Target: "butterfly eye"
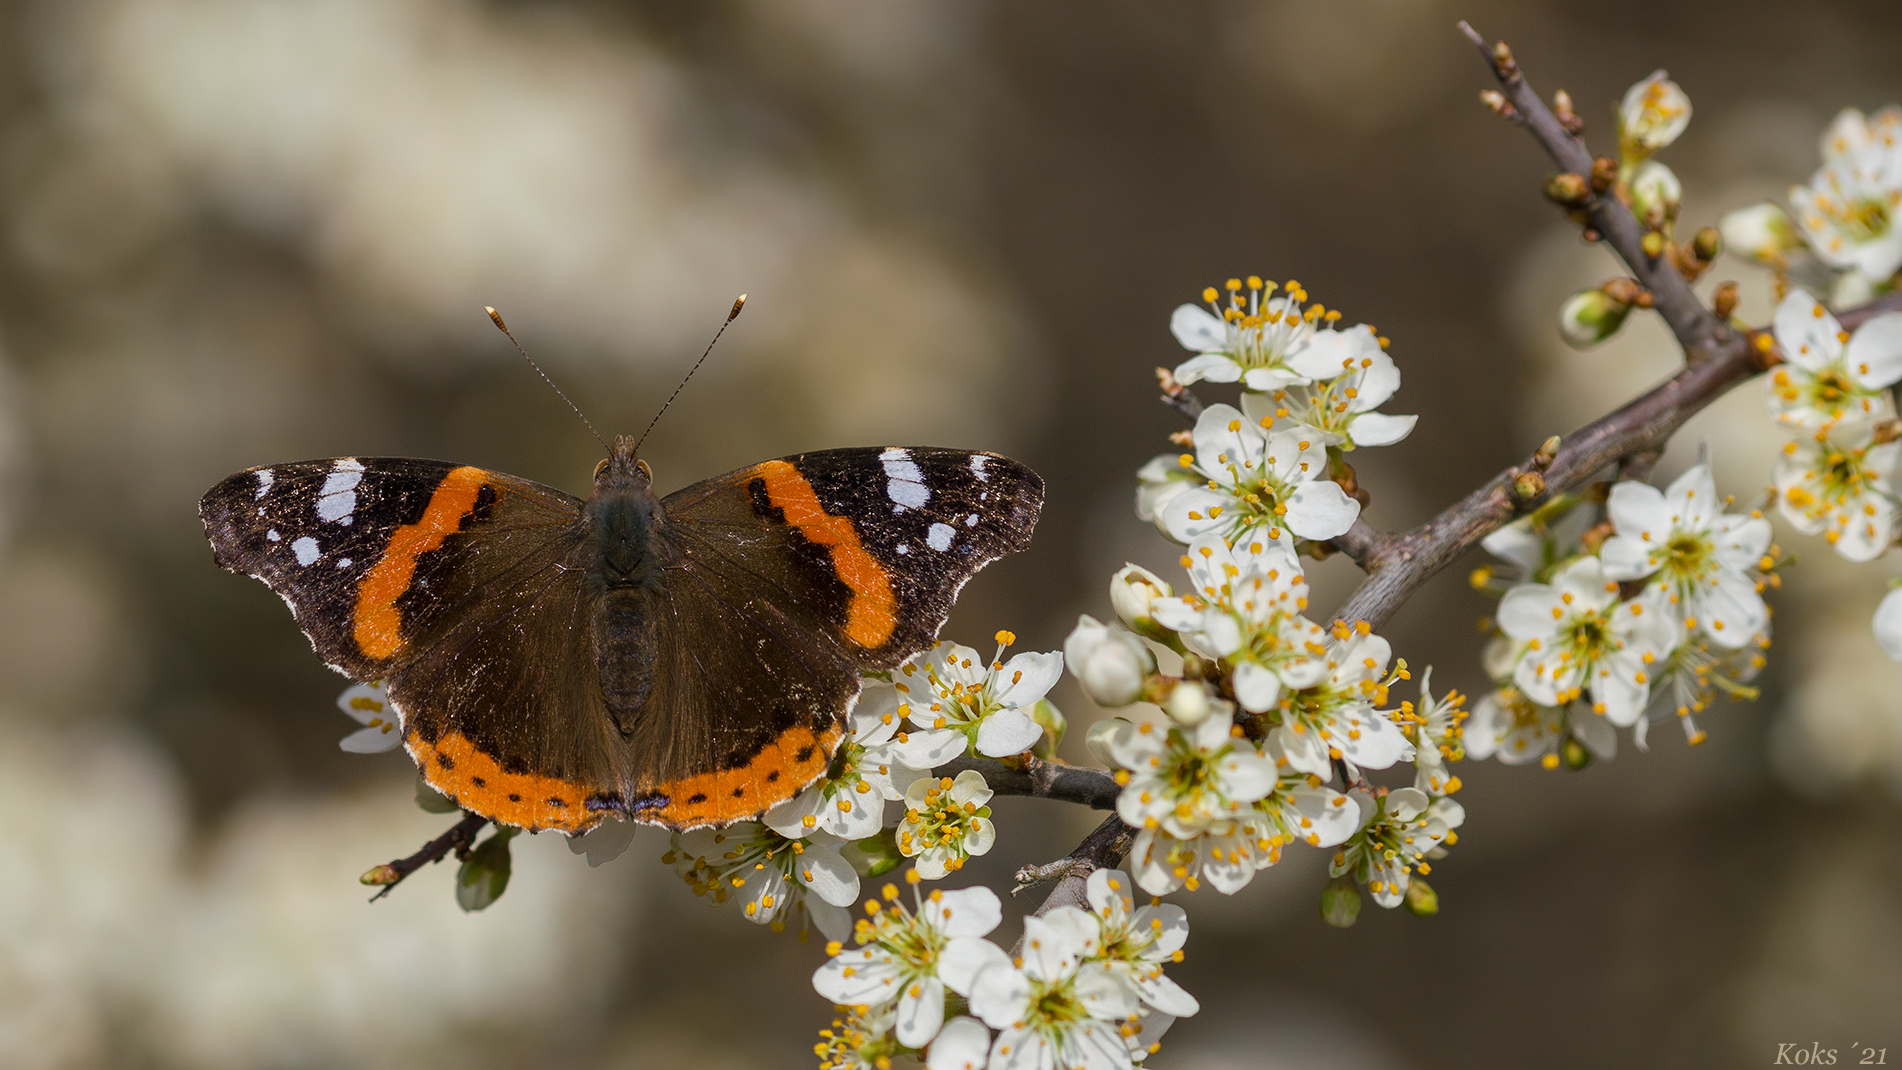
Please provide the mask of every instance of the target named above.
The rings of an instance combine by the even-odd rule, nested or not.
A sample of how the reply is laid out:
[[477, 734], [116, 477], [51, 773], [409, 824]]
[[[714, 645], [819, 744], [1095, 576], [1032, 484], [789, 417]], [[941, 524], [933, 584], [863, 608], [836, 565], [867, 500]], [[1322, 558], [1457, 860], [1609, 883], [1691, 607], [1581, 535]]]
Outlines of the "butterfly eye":
[[653, 480], [653, 473], [651, 468], [644, 460], [636, 459], [636, 466], [647, 479], [650, 484]]
[[610, 462], [609, 458], [604, 458], [598, 462], [593, 474], [593, 478], [597, 480], [601, 477], [608, 467]]

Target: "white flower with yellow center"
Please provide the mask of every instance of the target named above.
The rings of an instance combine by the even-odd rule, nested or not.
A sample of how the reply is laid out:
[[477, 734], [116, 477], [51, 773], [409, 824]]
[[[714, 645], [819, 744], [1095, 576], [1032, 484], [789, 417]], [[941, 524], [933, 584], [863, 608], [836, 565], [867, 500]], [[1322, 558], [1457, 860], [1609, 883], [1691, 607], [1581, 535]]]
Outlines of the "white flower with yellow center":
[[995, 1070], [1130, 1070], [1131, 1055], [1119, 1025], [1138, 1014], [1139, 998], [1133, 986], [1103, 963], [1087, 960], [1097, 923], [1092, 915], [1074, 907], [1059, 907], [1042, 916], [1025, 918], [1022, 956], [1017, 965], [990, 966], [976, 977], [969, 999], [971, 1012], [999, 1031], [991, 1049], [988, 1066]]
[[1774, 474], [1779, 512], [1803, 534], [1822, 534], [1838, 554], [1851, 561], [1869, 561], [1881, 555], [1892, 541], [1896, 503], [1888, 480], [1902, 451], [1902, 442], [1876, 442], [1874, 429], [1866, 425], [1853, 425], [1787, 442]]
[[1271, 718], [1277, 723], [1270, 737], [1281, 749], [1292, 768], [1326, 780], [1332, 778], [1334, 760], [1344, 760], [1359, 768], [1383, 769], [1414, 757], [1414, 746], [1382, 706], [1387, 702], [1391, 682], [1405, 677], [1404, 663], [1388, 674], [1391, 646], [1362, 623], [1351, 629], [1339, 624], [1329, 639], [1326, 656], [1327, 677], [1311, 686], [1284, 692]]
[[1463, 759], [1463, 723], [1469, 715], [1462, 707], [1465, 697], [1453, 689], [1436, 699], [1430, 691], [1432, 667], [1423, 672], [1418, 707], [1408, 701], [1401, 704], [1400, 717], [1405, 732], [1415, 747], [1416, 788], [1433, 796], [1451, 794], [1459, 789], [1459, 779], [1450, 773], [1449, 764]]
[[1463, 732], [1463, 748], [1467, 757], [1481, 761], [1495, 757], [1505, 765], [1520, 765], [1550, 757], [1556, 766], [1558, 748], [1565, 735], [1566, 715], [1564, 709], [1535, 703], [1516, 687], [1506, 686], [1480, 698]]
[[[1696, 725], [1695, 716], [1705, 710], [1719, 690], [1732, 699], [1756, 699], [1760, 690], [1748, 685], [1768, 663], [1764, 653], [1771, 644], [1767, 619], [1763, 629], [1741, 647], [1716, 646], [1701, 636], [1688, 638], [1675, 649], [1667, 661], [1663, 679], [1668, 685], [1668, 692], [1662, 685], [1659, 690], [1671, 696], [1670, 704], [1691, 746], [1700, 745], [1707, 734]], [[1641, 718], [1634, 727], [1633, 741], [1641, 750], [1647, 747], [1648, 718]]]
[[1280, 860], [1282, 846], [1299, 841], [1315, 847], [1332, 847], [1343, 841], [1358, 828], [1358, 812], [1345, 795], [1325, 783], [1321, 777], [1292, 768], [1277, 738], [1272, 736], [1263, 746], [1263, 754], [1276, 763], [1280, 777], [1273, 791], [1255, 804], [1255, 809], [1267, 822], [1266, 839], [1255, 844], [1257, 868], [1267, 868]]
[[1325, 333], [1316, 338], [1292, 364], [1312, 377], [1312, 383], [1292, 385], [1269, 394], [1248, 393], [1241, 398], [1243, 414], [1263, 425], [1290, 430], [1307, 429], [1305, 433], [1322, 444], [1346, 450], [1397, 443], [1409, 435], [1419, 417], [1412, 415], [1397, 416], [1372, 411], [1391, 398], [1402, 382], [1399, 371], [1370, 326], [1360, 325], [1342, 331]]
[[1693, 111], [1688, 96], [1660, 69], [1628, 89], [1618, 109], [1618, 139], [1625, 168], [1630, 169], [1676, 140], [1688, 125]]
[[1377, 798], [1359, 790], [1352, 794], [1361, 814], [1361, 828], [1333, 857], [1330, 876], [1349, 875], [1366, 886], [1380, 905], [1391, 909], [1403, 900], [1415, 869], [1423, 875], [1430, 871], [1429, 859], [1437, 856], [1442, 844], [1454, 843], [1453, 831], [1463, 823], [1464, 807], [1448, 797], [1434, 799], [1414, 788], [1400, 788]]
[[1771, 544], [1771, 523], [1760, 515], [1723, 513], [1708, 465], [1700, 464], [1683, 473], [1663, 493], [1648, 484], [1629, 481], [1615, 484], [1609, 494], [1608, 511], [1616, 533], [1602, 544], [1599, 554], [1605, 577], [1622, 581], [1651, 577], [1650, 586], [1663, 594], [1664, 603], [1686, 628], [1699, 630], [1720, 646], [1741, 648], [1766, 626], [1769, 614], [1754, 576]]
[[1326, 445], [1307, 431], [1269, 431], [1230, 405], [1220, 404], [1205, 408], [1193, 431], [1195, 455], [1183, 454], [1177, 462], [1205, 482], [1170, 496], [1155, 513], [1157, 526], [1172, 539], [1185, 544], [1208, 532], [1218, 533], [1232, 543], [1263, 536], [1270, 542], [1290, 537], [1320, 541], [1345, 533], [1359, 515], [1359, 504], [1329, 477]]
[[816, 829], [852, 841], [874, 835], [881, 829], [886, 802], [904, 798], [906, 788], [927, 775], [928, 768], [913, 767], [934, 757], [926, 740], [900, 739], [903, 715], [899, 713], [900, 695], [891, 683], [868, 678], [850, 718], [851, 733], [829, 764], [827, 774], [792, 798], [770, 809], [762, 819], [765, 824], [788, 838], [799, 838]]
[[890, 1070], [893, 1057], [904, 1050], [891, 1034], [895, 1019], [895, 1010], [889, 1005], [862, 1015], [856, 1008], [842, 1008], [841, 1016], [833, 1020], [830, 1028], [819, 1030], [820, 1042], [815, 1045], [815, 1054], [819, 1056], [818, 1070]]
[[1275, 708], [1284, 689], [1310, 687], [1326, 677], [1326, 632], [1300, 614], [1307, 606], [1308, 587], [1298, 559], [1283, 544], [1270, 541], [1259, 530], [1231, 549], [1219, 533], [1206, 533], [1193, 541], [1181, 561], [1190, 574], [1192, 590], [1179, 597], [1155, 598], [1149, 606], [1155, 622], [1178, 633], [1188, 649], [1231, 670], [1235, 700], [1245, 709], [1258, 713]]
[[1145, 1005], [1175, 1017], [1189, 1017], [1199, 1012], [1199, 1001], [1163, 973], [1165, 964], [1183, 961], [1182, 949], [1189, 933], [1185, 911], [1171, 903], [1134, 906], [1129, 875], [1118, 869], [1096, 869], [1086, 881], [1086, 900], [1098, 923], [1094, 946], [1089, 949], [1087, 958], [1101, 962], [1129, 982]]
[[1892, 105], [1867, 118], [1857, 109], [1846, 109], [1837, 116], [1821, 139], [1822, 166], [1806, 185], [1793, 186], [1789, 194], [1794, 217], [1819, 258], [1833, 267], [1855, 269], [1872, 281], [1886, 280], [1902, 266], [1902, 228], [1897, 227], [1902, 210], [1902, 109]]
[[859, 946], [849, 949], [836, 942], [827, 948], [832, 957], [813, 974], [813, 984], [818, 993], [837, 1004], [865, 1009], [860, 1014], [895, 1007], [895, 1032], [899, 1042], [916, 1050], [931, 1042], [944, 1023], [946, 990], [968, 996], [975, 977], [986, 968], [1010, 962], [1002, 949], [985, 938], [1001, 922], [1001, 905], [995, 893], [982, 887], [919, 894], [913, 880], [913, 908], [906, 909], [894, 884], [882, 888], [883, 905], [877, 899], [866, 902], [867, 917], [854, 924], [854, 940]]
[[1294, 364], [1316, 339], [1332, 333], [1321, 326], [1337, 323], [1341, 315], [1318, 304], [1302, 308], [1308, 296], [1297, 281], [1290, 280], [1282, 297], [1272, 297], [1278, 285], [1250, 275], [1245, 293], [1241, 279], [1229, 279], [1227, 305], [1220, 303], [1221, 295], [1213, 286], [1202, 292], [1207, 309], [1189, 303], [1178, 307], [1171, 317], [1171, 331], [1183, 347], [1199, 354], [1175, 368], [1175, 378], [1185, 385], [1201, 381], [1224, 383], [1241, 382], [1248, 390], [1268, 392], [1309, 380]]
[[1064, 660], [1062, 652], [1016, 654], [1008, 663], [1000, 661], [1004, 650], [1016, 640], [1012, 632], [999, 631], [997, 653], [988, 663], [972, 648], [941, 641], [892, 675], [912, 724], [923, 731], [908, 734], [922, 757], [929, 757], [934, 767], [970, 750], [986, 757], [1004, 757], [1021, 753], [1034, 745], [1044, 732], [1028, 712], [1062, 676]]
[[1122, 773], [1116, 778], [1124, 785], [1118, 797], [1117, 814], [1137, 830], [1160, 830], [1184, 840], [1201, 834], [1212, 822], [1234, 819], [1274, 787], [1277, 777], [1273, 762], [1261, 756], [1253, 743], [1240, 735], [1226, 710], [1217, 710], [1192, 728], [1123, 722], [1101, 742]]
[[383, 687], [378, 683], [358, 683], [350, 686], [337, 699], [338, 707], [364, 727], [343, 738], [338, 745], [342, 750], [354, 753], [379, 753], [396, 748], [403, 740], [397, 716]]
[[895, 837], [902, 855], [917, 858], [916, 870], [923, 879], [936, 880], [961, 867], [967, 858], [987, 853], [995, 842], [995, 831], [987, 804], [993, 794], [980, 772], [965, 769], [955, 778], [924, 778], [911, 784], [904, 798], [906, 811], [897, 828]]
[[732, 898], [741, 902], [746, 919], [782, 931], [786, 918], [807, 915], [829, 939], [842, 939], [851, 931], [851, 918], [846, 908], [858, 897], [859, 875], [839, 854], [840, 839], [817, 831], [802, 839], [790, 839], [757, 822], [744, 822], [722, 829], [705, 829], [673, 834], [669, 851], [662, 857], [697, 894], [720, 906]]
[[1811, 430], [1829, 430], [1841, 422], [1877, 420], [1893, 412], [1888, 388], [1902, 378], [1902, 313], [1889, 313], [1873, 317], [1852, 334], [1843, 331], [1837, 319], [1802, 289], [1792, 290], [1779, 305], [1774, 318], [1774, 333], [1785, 360], [1766, 378], [1768, 402], [1773, 413], [1785, 425]]
[[1520, 691], [1541, 705], [1560, 706], [1589, 691], [1593, 710], [1620, 726], [1632, 725], [1643, 711], [1654, 675], [1677, 642], [1679, 630], [1670, 612], [1652, 592], [1621, 603], [1617, 581], [1607, 577], [1598, 557], [1584, 557], [1561, 569], [1548, 584], [1522, 584], [1507, 592], [1499, 605], [1498, 624], [1509, 637], [1526, 644], [1513, 678]]

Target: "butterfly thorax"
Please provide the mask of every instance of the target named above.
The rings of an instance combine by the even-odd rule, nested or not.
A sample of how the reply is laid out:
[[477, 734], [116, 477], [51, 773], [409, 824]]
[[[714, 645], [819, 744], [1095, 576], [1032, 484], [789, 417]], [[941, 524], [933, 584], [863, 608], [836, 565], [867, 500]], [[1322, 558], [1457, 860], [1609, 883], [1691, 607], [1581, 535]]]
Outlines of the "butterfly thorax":
[[594, 491], [583, 509], [587, 583], [600, 592], [591, 623], [596, 664], [609, 714], [622, 734], [631, 735], [650, 694], [657, 648], [652, 600], [662, 583], [663, 565], [655, 551], [655, 530], [663, 523], [659, 500], [653, 493], [648, 472], [635, 457], [632, 439], [618, 436], [611, 454], [597, 470]]

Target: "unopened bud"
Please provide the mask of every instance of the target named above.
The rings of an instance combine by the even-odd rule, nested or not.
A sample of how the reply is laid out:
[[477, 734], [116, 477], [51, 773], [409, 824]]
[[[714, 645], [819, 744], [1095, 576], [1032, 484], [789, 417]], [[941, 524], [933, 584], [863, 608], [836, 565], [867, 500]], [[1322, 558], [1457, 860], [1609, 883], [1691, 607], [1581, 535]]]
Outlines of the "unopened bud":
[[1804, 247], [1804, 242], [1794, 223], [1782, 207], [1769, 201], [1724, 214], [1720, 220], [1719, 227], [1724, 244], [1733, 254], [1773, 265], [1783, 264], [1787, 252]]
[[1682, 185], [1670, 168], [1658, 161], [1646, 161], [1638, 166], [1627, 181], [1633, 213], [1645, 226], [1653, 230], [1661, 229], [1677, 217], [1682, 195]]
[[1576, 207], [1591, 201], [1593, 194], [1589, 180], [1583, 175], [1573, 172], [1563, 172], [1548, 176], [1543, 187], [1545, 195], [1556, 203], [1571, 207]]
[[1553, 109], [1554, 115], [1566, 131], [1575, 137], [1581, 136], [1585, 131], [1585, 123], [1576, 113], [1572, 99], [1566, 90], [1560, 89], [1553, 94]]
[[1553, 435], [1546, 439], [1535, 453], [1532, 462], [1535, 467], [1542, 469], [1550, 466], [1555, 458], [1561, 444], [1561, 436]]
[[1621, 327], [1629, 313], [1630, 302], [1612, 295], [1609, 284], [1604, 288], [1583, 290], [1573, 295], [1560, 309], [1558, 326], [1560, 335], [1567, 344], [1577, 349], [1587, 349], [1607, 339]]
[[1657, 231], [1650, 231], [1645, 234], [1641, 240], [1641, 248], [1647, 257], [1654, 260], [1662, 256], [1666, 249], [1667, 241], [1664, 235]]
[[1105, 625], [1084, 614], [1065, 642], [1065, 664], [1094, 702], [1111, 708], [1129, 705], [1141, 697], [1146, 675], [1155, 668], [1153, 656], [1138, 638], [1120, 629]]
[[395, 883], [402, 877], [393, 865], [383, 864], [374, 867], [362, 874], [359, 879], [361, 884], [373, 886], [387, 886]]
[[1715, 314], [1720, 320], [1728, 321], [1734, 312], [1739, 300], [1739, 287], [1735, 281], [1727, 281], [1720, 284], [1713, 293], [1712, 307]]
[[1086, 749], [1100, 764], [1113, 767], [1118, 764], [1114, 759], [1109, 746], [1109, 738], [1132, 723], [1125, 718], [1113, 717], [1100, 720], [1090, 725], [1086, 732], [1085, 741]]
[[1518, 70], [1515, 58], [1508, 44], [1501, 40], [1495, 43], [1493, 50], [1493, 56], [1496, 67], [1501, 76], [1510, 76]]
[[1699, 259], [1706, 262], [1714, 260], [1722, 251], [1722, 236], [1716, 228], [1706, 226], [1701, 228], [1693, 235], [1692, 250]]
[[1509, 118], [1516, 115], [1516, 110], [1503, 94], [1496, 90], [1487, 89], [1481, 91], [1479, 95], [1481, 100], [1498, 115]]
[[1560, 745], [1560, 756], [1567, 768], [1576, 771], [1586, 768], [1592, 760], [1592, 754], [1578, 739], [1568, 735]]
[[1319, 911], [1321, 919], [1329, 925], [1340, 928], [1347, 928], [1355, 924], [1361, 907], [1361, 898], [1358, 888], [1350, 877], [1345, 875], [1331, 879], [1320, 894]]
[[1168, 597], [1172, 594], [1170, 586], [1150, 571], [1133, 564], [1128, 564], [1113, 576], [1110, 585], [1110, 601], [1119, 619], [1133, 627], [1138, 622], [1152, 617], [1151, 605], [1157, 598]]
[[1423, 880], [1415, 876], [1410, 879], [1404, 898], [1405, 909], [1416, 916], [1425, 917], [1436, 915], [1439, 909], [1437, 893]]
[[1619, 172], [1619, 167], [1616, 161], [1608, 157], [1599, 157], [1594, 159], [1590, 176], [1590, 184], [1594, 192], [1602, 193], [1609, 189], [1617, 179]]
[[1514, 494], [1522, 501], [1529, 501], [1537, 498], [1545, 493], [1546, 485], [1543, 475], [1536, 470], [1519, 473], [1514, 479], [1513, 488]]
[[1172, 720], [1184, 727], [1193, 727], [1206, 720], [1212, 708], [1206, 692], [1200, 684], [1192, 681], [1180, 681], [1160, 703], [1164, 711]]
[[1628, 89], [1618, 110], [1619, 139], [1620, 151], [1627, 166], [1634, 166], [1677, 139], [1690, 122], [1692, 110], [1688, 97], [1661, 69]]

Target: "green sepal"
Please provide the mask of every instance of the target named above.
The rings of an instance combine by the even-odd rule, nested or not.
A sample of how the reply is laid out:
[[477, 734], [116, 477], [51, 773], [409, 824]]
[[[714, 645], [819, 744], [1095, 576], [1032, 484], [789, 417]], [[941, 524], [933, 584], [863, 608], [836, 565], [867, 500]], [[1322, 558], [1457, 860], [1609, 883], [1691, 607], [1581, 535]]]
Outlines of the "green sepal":
[[508, 884], [512, 865], [509, 843], [520, 830], [512, 828], [497, 828], [494, 834], [473, 849], [458, 871], [456, 887], [457, 902], [466, 913], [484, 910], [502, 896]]
[[840, 848], [841, 855], [861, 876], [868, 879], [879, 876], [901, 865], [906, 859], [896, 844], [895, 829], [882, 829], [878, 834], [846, 844]]

